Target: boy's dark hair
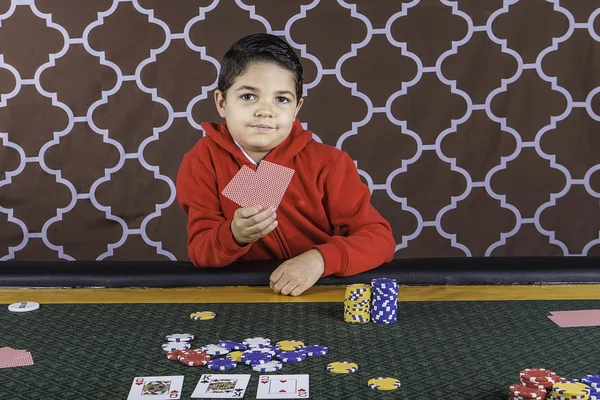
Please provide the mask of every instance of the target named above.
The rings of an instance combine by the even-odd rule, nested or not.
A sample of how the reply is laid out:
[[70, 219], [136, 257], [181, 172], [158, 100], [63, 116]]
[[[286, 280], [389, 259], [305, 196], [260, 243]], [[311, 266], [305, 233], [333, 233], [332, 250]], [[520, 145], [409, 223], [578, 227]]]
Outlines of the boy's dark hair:
[[293, 73], [296, 87], [296, 97], [298, 102], [302, 97], [303, 79], [303, 69], [299, 59], [290, 45], [280, 38], [271, 34], [259, 33], [244, 37], [235, 42], [225, 55], [221, 63], [221, 68], [218, 80], [218, 89], [225, 95], [226, 91], [231, 87], [235, 79], [244, 72], [248, 64], [255, 61], [264, 62], [272, 62]]

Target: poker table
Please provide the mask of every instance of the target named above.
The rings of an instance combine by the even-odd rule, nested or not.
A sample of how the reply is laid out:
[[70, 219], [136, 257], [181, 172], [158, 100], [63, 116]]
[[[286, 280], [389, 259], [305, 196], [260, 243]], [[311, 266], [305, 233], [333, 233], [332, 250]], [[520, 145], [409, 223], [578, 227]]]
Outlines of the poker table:
[[[282, 370], [272, 374], [310, 374], [310, 399], [359, 399], [382, 398], [419, 399], [507, 399], [509, 385], [518, 382], [519, 370], [529, 367], [549, 368], [568, 379], [598, 373], [598, 348], [600, 328], [560, 328], [547, 318], [549, 311], [600, 308], [600, 284], [545, 285], [401, 285], [399, 297], [398, 322], [390, 325], [350, 324], [343, 321], [344, 285], [318, 285], [298, 297], [276, 295], [266, 286], [214, 286], [167, 288], [0, 288], [0, 303], [7, 304], [27, 300], [41, 303], [39, 310], [25, 313], [10, 313], [5, 306], [0, 314], [0, 345], [31, 351], [35, 365], [3, 369], [0, 399], [126, 399], [134, 376], [185, 375], [182, 398], [188, 400], [202, 373], [212, 372], [204, 367], [189, 367], [166, 358], [161, 346], [168, 333], [193, 333], [195, 347], [223, 339], [242, 340], [248, 337], [262, 336], [274, 340], [295, 339], [328, 346], [330, 354], [293, 364], [285, 364]], [[374, 391], [367, 386], [368, 379], [381, 376], [398, 378], [403, 386], [394, 392]], [[260, 373], [243, 364], [225, 373], [252, 374], [245, 398], [254, 399]], [[335, 375], [326, 371], [326, 365], [334, 361], [350, 361], [359, 365], [358, 372], [346, 375]], [[205, 310], [216, 312], [216, 318], [205, 321], [191, 321], [189, 313]]]

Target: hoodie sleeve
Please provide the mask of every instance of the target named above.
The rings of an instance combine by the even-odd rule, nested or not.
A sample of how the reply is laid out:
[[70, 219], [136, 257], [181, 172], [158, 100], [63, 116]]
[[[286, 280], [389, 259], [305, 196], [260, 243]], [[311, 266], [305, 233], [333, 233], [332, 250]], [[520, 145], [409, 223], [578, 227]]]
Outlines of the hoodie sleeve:
[[222, 214], [217, 186], [216, 179], [198, 160], [186, 153], [183, 159], [178, 172], [176, 187], [177, 200], [181, 208], [188, 217], [188, 255], [193, 264], [198, 267], [224, 267], [235, 261], [251, 249], [252, 244], [241, 247], [236, 243], [231, 230], [231, 220], [226, 220]]
[[322, 253], [325, 263], [325, 270], [323, 275], [351, 276], [377, 267], [386, 262], [391, 261], [395, 250], [395, 243], [390, 225], [370, 203], [370, 192], [368, 187], [361, 181], [355, 164], [347, 153], [343, 152], [336, 163], [328, 180], [325, 185], [325, 192], [324, 205], [331, 224], [339, 231], [339, 235], [332, 236], [326, 243], [315, 247]]

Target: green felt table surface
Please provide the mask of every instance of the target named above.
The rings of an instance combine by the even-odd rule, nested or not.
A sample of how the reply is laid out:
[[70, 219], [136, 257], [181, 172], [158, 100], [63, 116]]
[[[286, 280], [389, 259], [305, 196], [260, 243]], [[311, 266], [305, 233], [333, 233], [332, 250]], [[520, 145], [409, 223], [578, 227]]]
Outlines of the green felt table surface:
[[[134, 376], [185, 375], [182, 399], [189, 399], [202, 373], [216, 373], [204, 367], [191, 367], [167, 359], [161, 347], [166, 335], [173, 333], [194, 333], [193, 347], [216, 342], [220, 339], [240, 340], [257, 336], [270, 338], [274, 342], [287, 339], [297, 339], [309, 343], [329, 346], [329, 355], [310, 358], [298, 364], [285, 364], [282, 370], [272, 374], [310, 374], [310, 399], [360, 399], [383, 398], [414, 399], [507, 399], [509, 385], [518, 381], [519, 370], [530, 367], [548, 368], [569, 379], [599, 373], [598, 352], [600, 329], [594, 327], [560, 328], [547, 318], [549, 311], [600, 308], [600, 300], [579, 300], [575, 301], [480, 301], [458, 302], [399, 302], [398, 323], [390, 325], [343, 323], [343, 303], [103, 304], [42, 305], [39, 310], [27, 313], [11, 313], [6, 308], [0, 314], [0, 345], [31, 351], [35, 365], [1, 370], [0, 399], [46, 400], [51, 399], [126, 399]], [[381, 376], [398, 378], [403, 386], [395, 392], [377, 392], [368, 388], [367, 380]], [[336, 375], [326, 371], [327, 364], [334, 361], [351, 361], [360, 365], [356, 374]], [[259, 373], [244, 364], [224, 373], [252, 374], [245, 398], [255, 399]], [[189, 313], [204, 310], [216, 311], [217, 318], [206, 321], [192, 321]]]

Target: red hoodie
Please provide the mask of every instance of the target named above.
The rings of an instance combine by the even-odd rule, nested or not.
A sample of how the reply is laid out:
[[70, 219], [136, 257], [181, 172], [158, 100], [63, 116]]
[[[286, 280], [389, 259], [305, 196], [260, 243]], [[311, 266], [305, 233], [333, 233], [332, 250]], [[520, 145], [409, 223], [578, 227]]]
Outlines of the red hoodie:
[[324, 257], [325, 267], [323, 275], [349, 276], [371, 269], [391, 260], [395, 250], [395, 244], [390, 225], [370, 203], [370, 193], [368, 187], [360, 181], [356, 166], [348, 154], [334, 147], [318, 143], [312, 139], [312, 133], [302, 128], [300, 122], [296, 120], [288, 137], [279, 145], [268, 153], [265, 160], [294, 169], [295, 173], [277, 210], [278, 226], [270, 233], [257, 241], [241, 247], [235, 242], [230, 226], [238, 205], [220, 193], [244, 164], [255, 171], [256, 167], [234, 142], [225, 124], [202, 123], [206, 134], [183, 158], [177, 177], [177, 200], [188, 217], [188, 253], [193, 265], [204, 267], [224, 267], [237, 260], [290, 259], [312, 249], [318, 249]]

